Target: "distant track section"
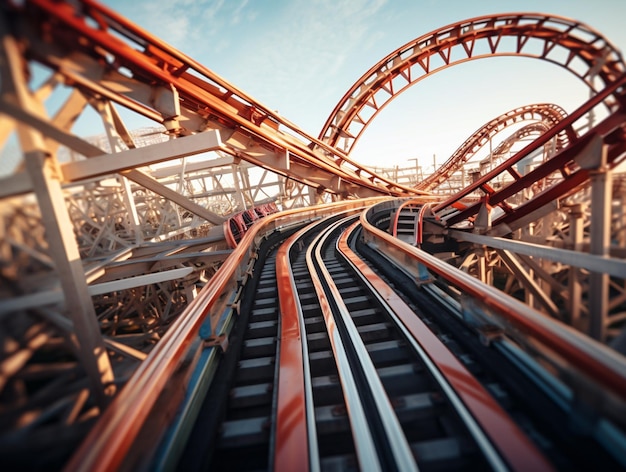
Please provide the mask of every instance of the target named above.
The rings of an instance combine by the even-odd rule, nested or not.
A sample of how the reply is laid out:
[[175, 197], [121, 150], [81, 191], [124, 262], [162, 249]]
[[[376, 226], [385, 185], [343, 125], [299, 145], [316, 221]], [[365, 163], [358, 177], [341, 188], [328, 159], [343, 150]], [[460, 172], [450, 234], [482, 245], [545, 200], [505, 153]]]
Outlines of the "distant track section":
[[[491, 120], [472, 134], [452, 155], [436, 172], [415, 186], [423, 190], [432, 190], [448, 179], [467, 162], [494, 137], [507, 128], [521, 122], [530, 121], [544, 125], [544, 131], [554, 126], [567, 116], [567, 112], [557, 105], [544, 103], [523, 106], [507, 112]], [[559, 135], [555, 136], [556, 140], [555, 151], [559, 151], [577, 136], [570, 126], [562, 131]]]

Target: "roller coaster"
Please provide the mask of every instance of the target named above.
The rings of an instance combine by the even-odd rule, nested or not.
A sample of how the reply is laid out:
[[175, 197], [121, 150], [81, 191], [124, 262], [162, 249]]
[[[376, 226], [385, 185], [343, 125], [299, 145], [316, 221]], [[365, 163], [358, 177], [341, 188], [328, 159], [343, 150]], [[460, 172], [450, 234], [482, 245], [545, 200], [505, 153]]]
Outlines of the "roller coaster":
[[[618, 172], [626, 154], [626, 66], [619, 50], [598, 32], [578, 21], [547, 14], [515, 13], [478, 17], [448, 25], [407, 43], [378, 62], [347, 91], [315, 138], [209, 69], [107, 7], [92, 0], [0, 1], [0, 136], [4, 174], [0, 178], [0, 465], [14, 470], [626, 470], [626, 179]], [[497, 116], [473, 133], [441, 167], [427, 176], [362, 166], [349, 153], [379, 112], [413, 84], [453, 65], [502, 55], [545, 60], [574, 74], [589, 88], [590, 98], [570, 113], [553, 103], [528, 104]], [[95, 116], [102, 125], [102, 135], [83, 138], [72, 130], [81, 119]], [[479, 162], [479, 151], [500, 132], [517, 129]], [[126, 122], [131, 115], [149, 124], [131, 131]]]

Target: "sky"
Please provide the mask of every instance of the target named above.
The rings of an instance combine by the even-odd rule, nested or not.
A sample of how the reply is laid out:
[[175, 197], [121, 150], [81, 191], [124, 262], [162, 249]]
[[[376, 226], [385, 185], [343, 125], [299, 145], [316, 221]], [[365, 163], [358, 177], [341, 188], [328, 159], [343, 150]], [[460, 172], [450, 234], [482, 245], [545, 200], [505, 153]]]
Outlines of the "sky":
[[[622, 52], [626, 47], [626, 2], [622, 0], [499, 0], [495, 1], [431, 0], [103, 0], [105, 4], [206, 66], [265, 105], [279, 113], [311, 135], [317, 137], [331, 112], [350, 87], [371, 67], [388, 54], [411, 40], [451, 23], [483, 15], [508, 12], [532, 12], [559, 15], [579, 20], [601, 33]], [[490, 120], [514, 108], [535, 103], [555, 103], [570, 113], [588, 98], [589, 92], [580, 79], [561, 67], [540, 60], [523, 58], [490, 58], [466, 62], [427, 77], [396, 97], [373, 121], [351, 153], [353, 159], [370, 166], [406, 165], [416, 158], [424, 166], [443, 163], [471, 134]]]

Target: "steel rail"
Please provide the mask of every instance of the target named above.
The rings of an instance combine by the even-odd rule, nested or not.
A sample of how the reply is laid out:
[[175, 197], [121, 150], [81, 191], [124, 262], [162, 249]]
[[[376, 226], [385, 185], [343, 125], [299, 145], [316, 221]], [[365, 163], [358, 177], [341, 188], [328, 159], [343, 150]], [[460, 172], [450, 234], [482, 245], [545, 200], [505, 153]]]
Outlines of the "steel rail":
[[411, 200], [404, 201], [397, 209], [390, 225], [393, 237], [397, 237], [398, 226], [400, 214], [401, 210], [405, 208], [413, 206], [421, 205], [425, 202], [417, 199], [409, 199]]
[[[277, 253], [276, 264], [276, 273], [280, 313], [280, 335], [279, 378], [277, 395], [276, 424], [276, 448], [274, 452], [274, 466], [284, 470], [320, 470], [311, 374], [308, 356], [307, 336], [303, 313], [293, 273], [290, 254], [296, 245], [308, 234], [327, 224], [327, 220], [323, 219], [312, 223], [295, 233], [282, 244]], [[361, 210], [353, 209], [344, 213], [351, 214]], [[332, 215], [335, 218], [345, 212]]]
[[93, 0], [80, 0], [86, 5], [102, 15], [107, 16], [135, 36], [143, 39], [147, 44], [156, 46], [182, 63], [186, 67], [192, 68], [226, 90], [229, 95], [235, 95], [260, 110], [268, 117], [283, 125], [292, 131], [319, 147], [357, 168], [359, 172], [364, 172], [388, 184], [399, 185], [394, 182], [374, 173], [368, 168], [349, 158], [349, 155], [319, 139], [310, 135], [293, 123], [275, 112], [269, 107], [263, 104], [232, 84], [213, 72], [205, 66], [172, 47], [166, 43], [105, 6]]
[[138, 437], [140, 431], [167, 385], [169, 380], [187, 354], [206, 319], [229, 298], [225, 295], [236, 288], [236, 281], [243, 272], [248, 260], [254, 255], [255, 244], [263, 235], [283, 226], [287, 226], [309, 218], [315, 218], [347, 208], [352, 208], [375, 202], [381, 199], [367, 199], [311, 207], [305, 210], [291, 210], [266, 216], [259, 225], [253, 225], [242, 241], [225, 261], [210, 281], [191, 302], [133, 374], [124, 387], [103, 413], [66, 465], [65, 470], [70, 471], [86, 470], [95, 471], [105, 471], [119, 469]]
[[372, 432], [370, 430], [369, 423], [359, 393], [356, 380], [352, 371], [344, 343], [341, 337], [333, 314], [332, 303], [326, 292], [322, 278], [319, 273], [317, 248], [324, 236], [324, 232], [316, 237], [307, 250], [306, 261], [311, 277], [315, 291], [317, 295], [332, 349], [346, 405], [348, 406], [348, 416], [352, 431], [357, 458], [361, 468], [373, 471], [379, 471], [383, 470], [377, 454]]
[[419, 210], [417, 222], [416, 235], [416, 246], [420, 248], [423, 241], [423, 227], [424, 219], [426, 212], [431, 210], [430, 209], [433, 204], [429, 202], [422, 205]]
[[[404, 434], [398, 418], [391, 404], [365, 345], [361, 338], [348, 309], [343, 301], [342, 296], [331, 275], [325, 265], [322, 249], [341, 225], [346, 225], [345, 220], [336, 223], [330, 227], [319, 237], [311, 251], [315, 253], [315, 258], [310, 267], [314, 266], [316, 271], [316, 277], [323, 279], [324, 292], [335, 309], [323, 314], [325, 318], [338, 318], [348, 335], [350, 344], [355, 351], [360, 363], [358, 367], [351, 365], [351, 370], [359, 369], [363, 372], [385, 432], [398, 470], [406, 471], [411, 470], [419, 470], [407, 439]], [[361, 463], [362, 467], [368, 463]]]
[[487, 307], [493, 310], [495, 317], [514, 338], [516, 332], [535, 339], [555, 352], [570, 364], [571, 368], [578, 370], [621, 398], [626, 398], [626, 361], [615, 352], [605, 346], [586, 337], [572, 328], [548, 317], [494, 287], [484, 284], [473, 277], [422, 250], [401, 241], [370, 224], [367, 218], [372, 209], [362, 214], [360, 219], [365, 241], [374, 245], [385, 248], [385, 254], [407, 270], [419, 278], [419, 266], [422, 265], [462, 292], [479, 299]]
[[[308, 360], [308, 349], [306, 341], [306, 329], [301, 305], [291, 266], [290, 252], [303, 237], [320, 226], [328, 224], [324, 219], [313, 223], [295, 233], [281, 245], [277, 253], [276, 272], [281, 319], [280, 334], [279, 379], [277, 397], [276, 432], [276, 448], [274, 454], [274, 464], [284, 470], [320, 470], [310, 367]], [[357, 209], [348, 211], [352, 213]]]
[[357, 221], [341, 235], [337, 245], [339, 252], [354, 269], [356, 273], [386, 309], [404, 333], [407, 339], [436, 379], [472, 434], [488, 460], [495, 470], [507, 470], [506, 461], [514, 470], [525, 471], [554, 470], [551, 465], [537, 448], [490, 394], [394, 290], [375, 273], [350, 247], [349, 240], [359, 225]]
[[280, 344], [277, 400], [275, 425], [276, 431], [274, 458], [274, 468], [284, 470], [319, 471], [319, 466], [310, 369], [308, 361], [308, 351], [306, 343], [306, 331], [303, 320], [302, 309], [298, 299], [289, 256], [291, 249], [302, 236], [310, 231], [309, 225], [296, 233], [283, 243], [277, 252], [276, 263], [276, 270], [280, 315]]
[[[430, 209], [435, 202], [417, 198], [413, 198], [403, 202], [396, 210], [390, 226], [393, 236], [397, 238], [399, 219], [401, 210], [407, 207], [415, 206], [419, 207], [417, 215], [415, 239], [415, 243], [418, 247], [422, 244], [423, 236], [423, 223], [426, 211]], [[458, 210], [466, 208], [458, 204]]]

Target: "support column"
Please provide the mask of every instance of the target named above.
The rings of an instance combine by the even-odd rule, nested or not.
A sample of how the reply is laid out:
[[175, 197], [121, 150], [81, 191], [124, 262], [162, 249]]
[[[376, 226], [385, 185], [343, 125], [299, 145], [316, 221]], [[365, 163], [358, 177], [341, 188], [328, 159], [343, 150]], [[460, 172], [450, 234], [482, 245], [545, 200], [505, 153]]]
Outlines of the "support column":
[[[107, 351], [106, 351], [87, 284], [83, 267], [65, 202], [60, 180], [60, 173], [56, 159], [47, 153], [41, 133], [29, 126], [19, 124], [18, 129], [19, 140], [24, 154], [24, 159], [39, 205], [49, 247], [50, 256], [53, 260], [64, 293], [67, 312], [73, 323], [74, 331], [80, 354], [80, 360], [88, 375], [96, 401], [103, 408], [115, 392], [114, 377]], [[0, 17], [0, 31], [1, 43], [0, 52], [2, 99], [47, 120], [43, 104], [37, 101], [28, 88], [22, 60], [18, 46], [14, 38], [10, 36], [4, 18]]]
[[[568, 321], [570, 325], [578, 329], [582, 328], [580, 324], [582, 292], [582, 274], [580, 269], [572, 266], [569, 272], [569, 296], [567, 300], [568, 315]], [[570, 212], [569, 234], [570, 238], [571, 249], [575, 251], [582, 251], [583, 239], [583, 224], [584, 208], [582, 204], [576, 204], [571, 207]]]
[[[525, 301], [527, 305], [531, 307], [536, 308], [536, 304], [535, 295], [532, 290], [525, 289]], [[535, 226], [532, 224], [527, 227], [528, 232], [528, 236], [534, 236]], [[530, 268], [528, 273], [528, 277], [532, 280], [534, 280], [534, 272], [532, 268]]]
[[241, 167], [238, 163], [234, 163], [231, 167], [232, 167], [232, 175], [234, 184], [235, 192], [235, 198], [238, 207], [238, 211], [242, 211], [246, 209], [245, 199], [241, 188], [240, 181], [240, 173]]
[[484, 283], [488, 283], [487, 266], [486, 250], [485, 246], [481, 246], [476, 248], [475, 253], [477, 257], [477, 275], [479, 280]]
[[250, 207], [255, 207], [255, 202], [252, 196], [251, 186], [249, 177], [248, 166], [244, 165], [240, 165], [239, 170], [241, 181], [243, 185], [242, 194], [247, 206]]
[[[476, 217], [474, 224], [474, 233], [483, 234], [492, 228], [492, 221], [491, 208], [488, 203], [488, 197], [486, 194]], [[487, 249], [485, 246], [476, 247], [475, 253], [477, 257], [477, 261], [478, 277], [483, 283], [490, 284], [490, 278], [487, 256]]]
[[[177, 193], [182, 194], [180, 195], [185, 195], [186, 173], [187, 161], [187, 157], [181, 157], [181, 170], [178, 177], [179, 179], [177, 185]], [[181, 228], [183, 225], [183, 221], [182, 217], [181, 212], [174, 207], [178, 228]]]
[[[609, 256], [611, 213], [612, 183], [613, 178], [612, 172], [606, 165], [607, 146], [602, 146], [601, 165], [595, 170], [591, 171], [591, 203], [590, 254], [604, 256]], [[590, 316], [589, 335], [595, 339], [604, 342], [606, 333], [606, 320], [608, 316], [609, 286], [609, 278], [608, 274], [596, 272], [590, 272], [589, 303]]]
[[[143, 243], [143, 235], [141, 225], [132, 193], [130, 181], [122, 175], [117, 176], [122, 188], [122, 197], [126, 208], [128, 212], [128, 222], [134, 234], [136, 245]], [[124, 150], [121, 138], [115, 130], [114, 119], [111, 104], [98, 101], [95, 107], [102, 118], [107, 137], [112, 154]], [[128, 132], [128, 137], [130, 140], [130, 135]], [[133, 142], [132, 147], [135, 147]]]
[[311, 206], [323, 203], [321, 196], [321, 195], [315, 188], [310, 186], [306, 186], [306, 188], [308, 192], [308, 205]]

